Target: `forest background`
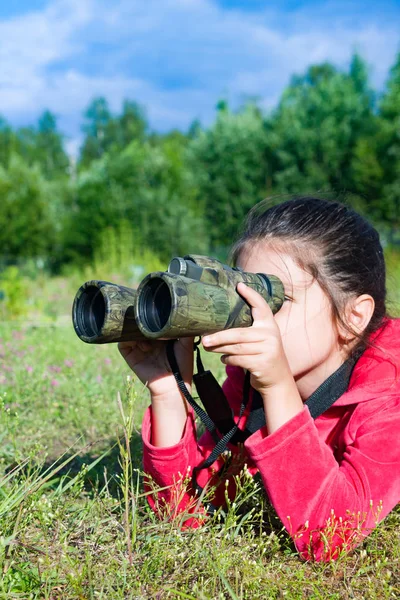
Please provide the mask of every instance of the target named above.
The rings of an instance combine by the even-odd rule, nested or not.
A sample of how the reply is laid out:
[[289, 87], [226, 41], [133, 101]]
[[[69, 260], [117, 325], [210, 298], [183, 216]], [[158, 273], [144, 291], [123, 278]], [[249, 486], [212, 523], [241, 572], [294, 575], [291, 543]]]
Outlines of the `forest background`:
[[77, 158], [68, 157], [54, 114], [45, 110], [36, 126], [13, 128], [0, 117], [0, 255], [3, 282], [16, 274], [34, 276], [39, 272], [58, 274], [84, 269], [88, 265], [110, 263], [127, 277], [134, 277], [148, 268], [165, 266], [171, 256], [189, 253], [207, 253], [224, 259], [245, 215], [251, 206], [267, 197], [278, 203], [283, 195], [323, 193], [329, 197], [344, 199], [368, 217], [379, 229], [385, 246], [396, 244], [400, 235], [400, 52], [389, 73], [385, 88], [378, 94], [370, 85], [367, 64], [360, 55], [354, 54], [347, 72], [327, 63], [310, 66], [304, 74], [293, 76], [275, 108], [266, 113], [251, 99], [234, 112], [223, 99], [217, 103], [215, 121], [207, 127], [196, 121], [184, 132], [175, 130], [162, 134], [152, 131], [146, 119], [146, 108], [127, 98], [118, 115], [111, 112], [105, 97], [94, 98], [83, 117], [84, 140]]

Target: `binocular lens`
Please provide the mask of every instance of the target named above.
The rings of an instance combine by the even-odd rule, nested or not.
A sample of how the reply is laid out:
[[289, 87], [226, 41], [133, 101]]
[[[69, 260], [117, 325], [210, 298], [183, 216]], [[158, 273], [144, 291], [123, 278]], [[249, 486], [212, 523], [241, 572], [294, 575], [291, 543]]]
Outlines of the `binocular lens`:
[[76, 303], [75, 310], [75, 320], [77, 328], [80, 334], [88, 337], [99, 336], [104, 323], [105, 317], [105, 301], [101, 292], [96, 286], [88, 286], [83, 292]]
[[162, 279], [152, 278], [145, 286], [139, 297], [139, 312], [142, 318], [143, 323], [149, 332], [156, 332], [161, 331], [168, 321], [171, 312], [172, 304], [170, 291], [168, 285]]

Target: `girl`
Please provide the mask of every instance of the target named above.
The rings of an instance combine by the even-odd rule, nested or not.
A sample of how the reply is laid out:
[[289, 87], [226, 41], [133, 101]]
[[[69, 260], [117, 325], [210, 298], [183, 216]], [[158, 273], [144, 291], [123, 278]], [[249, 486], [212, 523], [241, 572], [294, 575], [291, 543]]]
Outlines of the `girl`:
[[[232, 445], [230, 449], [236, 459], [220, 482], [216, 474], [223, 463], [222, 457], [209, 468], [199, 471], [198, 482], [203, 488], [210, 481], [215, 487], [213, 505], [223, 505], [227, 477], [229, 497], [235, 496], [234, 475], [246, 464], [251, 475], [259, 472], [271, 503], [305, 559], [330, 560], [357, 544], [400, 501], [400, 384], [398, 369], [400, 354], [400, 321], [386, 316], [385, 264], [378, 233], [364, 218], [342, 204], [309, 197], [301, 197], [261, 211], [257, 207], [250, 212], [244, 232], [233, 248], [232, 261], [244, 271], [277, 275], [285, 285], [285, 303], [275, 316], [260, 294], [241, 283], [236, 290], [252, 308], [253, 324], [250, 328], [225, 330], [202, 338], [204, 350], [220, 354], [228, 374], [223, 388], [241, 430], [245, 430], [248, 411], [239, 419], [245, 373], [249, 371], [251, 387], [262, 400], [266, 424], [247, 438], [242, 447]], [[179, 390], [167, 362], [164, 342], [120, 343], [120, 351], [129, 365], [149, 390], [152, 404], [145, 415], [142, 429], [145, 470], [163, 490], [149, 501], [155, 509], [167, 508], [170, 515], [198, 510], [199, 500], [184, 476], [203, 462], [216, 444], [207, 432], [197, 442], [193, 414]], [[329, 379], [350, 356], [356, 364], [344, 384], [344, 392], [330, 408], [314, 420], [305, 402], [315, 393], [323, 394]], [[175, 342], [175, 353], [186, 388], [191, 389], [193, 357], [193, 339], [180, 339]], [[201, 519], [192, 518], [189, 524], [197, 527]]]

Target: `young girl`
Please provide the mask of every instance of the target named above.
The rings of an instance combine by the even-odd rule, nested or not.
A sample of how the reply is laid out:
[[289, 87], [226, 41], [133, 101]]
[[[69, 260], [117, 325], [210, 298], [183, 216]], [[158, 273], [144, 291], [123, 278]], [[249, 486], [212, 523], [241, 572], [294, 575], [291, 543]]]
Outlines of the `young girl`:
[[[282, 307], [274, 316], [262, 296], [242, 283], [236, 290], [252, 308], [253, 323], [251, 327], [225, 330], [202, 338], [204, 349], [220, 355], [228, 373], [223, 388], [241, 429], [245, 430], [248, 411], [239, 419], [245, 373], [249, 371], [251, 387], [260, 394], [267, 424], [248, 437], [243, 446], [228, 446], [236, 459], [219, 482], [216, 474], [223, 464], [222, 457], [209, 468], [198, 471], [198, 482], [203, 489], [210, 480], [216, 487], [212, 504], [223, 505], [227, 476], [229, 497], [235, 496], [234, 476], [246, 465], [251, 474], [260, 473], [267, 495], [302, 556], [307, 559], [326, 560], [337, 558], [341, 550], [353, 547], [396, 506], [400, 499], [400, 321], [386, 316], [385, 264], [378, 233], [364, 218], [342, 204], [303, 196], [260, 212], [259, 207], [250, 212], [244, 232], [233, 248], [232, 261], [245, 271], [277, 275], [284, 284], [286, 297]], [[167, 507], [171, 515], [183, 511], [198, 512], [199, 498], [184, 478], [211, 453], [215, 443], [208, 432], [197, 441], [193, 414], [178, 388], [167, 362], [164, 342], [120, 343], [120, 351], [129, 365], [149, 390], [152, 404], [145, 415], [142, 429], [145, 470], [163, 490], [150, 500], [153, 508]], [[349, 357], [353, 357], [355, 365], [341, 395], [331, 407], [314, 420], [304, 402], [317, 391], [324, 392], [323, 384]], [[175, 342], [175, 353], [185, 385], [190, 391], [193, 371], [193, 340], [183, 338]], [[197, 527], [201, 519], [192, 518], [189, 524]]]

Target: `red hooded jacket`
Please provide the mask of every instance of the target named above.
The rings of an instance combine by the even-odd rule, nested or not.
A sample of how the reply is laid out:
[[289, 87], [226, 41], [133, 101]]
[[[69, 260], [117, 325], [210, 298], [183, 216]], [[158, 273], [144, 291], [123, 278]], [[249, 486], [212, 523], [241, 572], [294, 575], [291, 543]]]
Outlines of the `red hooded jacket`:
[[[400, 502], [400, 319], [389, 319], [373, 337], [373, 346], [369, 347], [358, 361], [353, 371], [347, 391], [324, 413], [314, 421], [307, 408], [269, 436], [265, 426], [249, 437], [242, 448], [231, 446], [236, 471], [230, 470], [228, 491], [231, 498], [235, 496], [235, 485], [232, 475], [239, 472], [245, 462], [251, 475], [259, 471], [267, 494], [279, 517], [294, 540], [299, 551], [305, 559], [328, 560], [337, 558], [342, 550], [348, 550], [357, 544]], [[174, 516], [183, 512], [198, 512], [198, 500], [184, 481], [186, 475], [209, 455], [215, 444], [207, 431], [197, 443], [193, 413], [189, 414], [182, 439], [173, 447], [161, 448], [151, 445], [151, 407], [144, 415], [142, 431], [144, 454], [144, 469], [162, 490], [150, 495], [149, 501], [154, 510]], [[238, 414], [241, 402], [244, 373], [239, 367], [229, 367], [223, 388], [234, 413]], [[203, 488], [223, 463], [220, 458], [210, 469], [199, 472], [198, 481]], [[223, 505], [226, 487], [226, 476], [216, 489], [213, 505]], [[197, 527], [202, 521], [199, 517], [189, 519], [184, 526]], [[239, 425], [244, 428], [245, 414]]]

